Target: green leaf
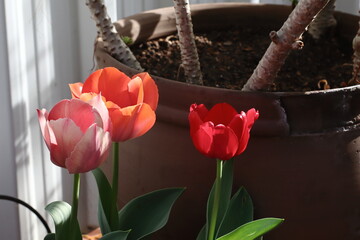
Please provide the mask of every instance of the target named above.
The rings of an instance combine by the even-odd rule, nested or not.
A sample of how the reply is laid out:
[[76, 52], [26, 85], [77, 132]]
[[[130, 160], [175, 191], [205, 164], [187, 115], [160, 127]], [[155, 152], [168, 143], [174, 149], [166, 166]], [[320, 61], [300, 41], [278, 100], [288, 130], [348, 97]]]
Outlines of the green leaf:
[[280, 225], [284, 220], [283, 219], [275, 218], [264, 218], [262, 219], [256, 220], [243, 225], [239, 227], [233, 231], [217, 239], [218, 240], [253, 240], [261, 236]]
[[46, 206], [45, 210], [50, 214], [53, 219], [55, 226], [55, 231], [56, 233], [60, 232], [62, 228], [66, 225], [66, 222], [70, 220], [71, 214], [71, 207], [68, 203], [61, 201], [57, 201], [51, 203]]
[[46, 235], [44, 239], [45, 240], [55, 240], [56, 238], [55, 233], [50, 233]]
[[98, 216], [99, 223], [101, 231], [103, 235], [113, 231], [119, 230], [119, 223], [116, 203], [113, 202], [111, 195], [112, 189], [110, 184], [106, 176], [100, 168], [98, 168], [92, 171], [94, 176], [97, 183], [99, 193]]
[[132, 44], [133, 44], [133, 39], [131, 37], [127, 36], [121, 36], [121, 38], [126, 45], [128, 46]]
[[173, 205], [177, 199], [184, 190], [183, 188], [169, 188], [155, 191], [136, 198], [129, 202], [119, 213], [119, 217], [120, 229], [132, 229], [128, 237], [128, 240], [132, 240], [139, 239], [152, 233], [160, 229], [167, 223], [171, 209]]
[[126, 240], [128, 236], [130, 231], [119, 231], [121, 230], [113, 232], [107, 234], [103, 236], [100, 240]]
[[206, 224], [205, 224], [200, 231], [196, 239], [197, 240], [206, 240]]
[[217, 235], [218, 238], [234, 230], [244, 224], [249, 222], [253, 220], [253, 204], [250, 196], [245, 188], [241, 187], [238, 191], [232, 198], [229, 204], [228, 208], [226, 212], [223, 220], [219, 228]]
[[46, 206], [46, 210], [51, 216], [52, 217], [55, 224], [55, 240], [61, 240], [65, 239], [70, 240], [81, 240], [82, 238], [79, 225], [77, 219], [75, 222], [71, 222], [71, 207], [68, 203], [61, 201], [56, 201]]
[[[216, 228], [215, 232], [217, 232], [219, 226], [222, 221], [223, 218], [228, 207], [230, 200], [232, 191], [233, 177], [233, 169], [234, 159], [231, 159], [224, 162], [223, 169], [221, 184], [220, 204], [219, 207], [217, 218]], [[206, 240], [207, 238], [208, 230], [210, 222], [211, 216], [211, 212], [213, 207], [213, 203], [215, 190], [215, 183], [214, 183], [208, 198], [207, 209], [206, 235]]]
[[105, 235], [106, 234], [111, 232], [112, 231], [106, 216], [103, 207], [101, 200], [99, 200], [98, 205], [98, 220], [101, 232], [101, 233]]

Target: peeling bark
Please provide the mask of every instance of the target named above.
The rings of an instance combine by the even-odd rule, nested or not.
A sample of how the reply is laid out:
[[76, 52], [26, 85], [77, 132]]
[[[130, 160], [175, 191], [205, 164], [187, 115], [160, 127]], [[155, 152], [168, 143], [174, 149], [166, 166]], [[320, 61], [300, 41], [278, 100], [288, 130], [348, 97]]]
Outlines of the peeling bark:
[[271, 32], [271, 37], [273, 41], [271, 43], [252, 75], [242, 89], [244, 91], [248, 91], [267, 90], [272, 84], [277, 74], [283, 65], [288, 55], [293, 48], [297, 49], [302, 47], [301, 38], [302, 33], [304, 32], [306, 28], [312, 21], [318, 12], [327, 4], [328, 0], [301, 0], [294, 9], [278, 32]]
[[187, 83], [203, 85], [202, 74], [200, 68], [200, 64], [197, 49], [195, 43], [195, 39], [193, 31], [189, 1], [187, 0], [173, 0], [174, 4], [176, 23], [179, 38], [181, 54], [182, 65]]
[[128, 66], [136, 69], [140, 71], [143, 71], [142, 67], [126, 44], [122, 40], [116, 30], [109, 16], [108, 16], [106, 7], [103, 0], [86, 0], [86, 4], [89, 8], [96, 23], [96, 27], [98, 28], [98, 36], [102, 38], [104, 45], [105, 49], [109, 52], [109, 54], [122, 63]]
[[309, 25], [309, 29], [308, 31], [311, 36], [315, 39], [317, 40], [321, 38], [326, 32], [333, 28], [337, 25], [337, 22], [334, 16], [335, 4], [335, 0], [330, 0], [326, 6], [319, 12], [313, 22]]

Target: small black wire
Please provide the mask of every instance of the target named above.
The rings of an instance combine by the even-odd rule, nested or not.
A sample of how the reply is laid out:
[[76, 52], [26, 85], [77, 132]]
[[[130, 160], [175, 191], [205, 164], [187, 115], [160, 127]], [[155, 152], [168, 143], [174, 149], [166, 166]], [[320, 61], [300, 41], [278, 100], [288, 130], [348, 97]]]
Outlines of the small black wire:
[[31, 206], [25, 202], [21, 200], [14, 197], [9, 196], [5, 195], [0, 195], [0, 200], [6, 200], [14, 202], [20, 204], [24, 206], [34, 213], [39, 219], [42, 223], [46, 229], [47, 231], [47, 233], [51, 233], [51, 231], [47, 223], [44, 219], [40, 214], [39, 212], [38, 212]]

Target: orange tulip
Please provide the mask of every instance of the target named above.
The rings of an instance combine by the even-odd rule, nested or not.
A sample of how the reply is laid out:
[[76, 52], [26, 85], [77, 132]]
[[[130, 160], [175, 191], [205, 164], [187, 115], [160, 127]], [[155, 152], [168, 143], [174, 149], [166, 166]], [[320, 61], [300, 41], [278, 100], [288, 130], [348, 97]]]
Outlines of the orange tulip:
[[116, 68], [110, 67], [95, 71], [90, 75], [84, 84], [80, 83], [70, 84], [70, 89], [73, 97], [83, 99], [92, 97], [88, 95], [101, 94], [103, 100], [108, 108], [113, 127], [112, 140], [116, 142], [124, 141], [141, 136], [151, 129], [155, 122], [156, 118], [155, 111], [158, 104], [158, 89], [154, 81], [148, 73], [141, 73], [130, 78]]

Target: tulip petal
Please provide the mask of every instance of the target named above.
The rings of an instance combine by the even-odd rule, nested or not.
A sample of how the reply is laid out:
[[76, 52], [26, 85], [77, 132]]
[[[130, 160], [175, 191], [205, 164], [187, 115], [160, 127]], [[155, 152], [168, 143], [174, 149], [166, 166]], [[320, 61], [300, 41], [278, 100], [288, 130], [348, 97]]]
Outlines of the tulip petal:
[[78, 143], [75, 147], [69, 158], [67, 158], [65, 163], [66, 167], [70, 173], [84, 173], [99, 167], [102, 162], [108, 157], [109, 151], [111, 144], [111, 137], [109, 132], [105, 131], [101, 128], [93, 124], [86, 132]]
[[128, 84], [128, 91], [131, 101], [131, 105], [135, 105], [143, 102], [144, 98], [144, 94], [143, 83], [140, 77], [138, 77], [131, 79], [131, 80]]
[[227, 160], [241, 153], [246, 149], [250, 135], [251, 128], [255, 121], [259, 117], [259, 113], [254, 109], [250, 109], [246, 114], [242, 111], [239, 115], [236, 110], [230, 105], [226, 103], [216, 104], [209, 112], [204, 105], [191, 104], [190, 111], [188, 117], [190, 125], [190, 134], [195, 146], [200, 152], [209, 157], [222, 159], [223, 160]]
[[83, 85], [82, 92], [83, 93], [98, 93], [100, 92], [99, 85], [99, 77], [101, 76], [103, 69], [99, 69], [91, 74], [90, 75], [86, 80]]
[[105, 103], [108, 110], [111, 111], [109, 110], [119, 109], [120, 107], [118, 105], [111, 101], [106, 101], [106, 103]]
[[208, 121], [212, 121], [214, 124], [215, 125], [222, 124], [226, 126], [228, 125], [236, 114], [238, 114], [236, 110], [230, 105], [226, 103], [219, 103], [212, 107], [207, 114], [204, 120], [204, 122]]
[[111, 101], [115, 103], [121, 107], [125, 107], [129, 105], [132, 105], [130, 96], [128, 92], [128, 84], [131, 79], [126, 75], [117, 69], [113, 67], [109, 67], [102, 69], [98, 70], [91, 74], [84, 84], [82, 92], [87, 92], [100, 93], [108, 100], [106, 101]]
[[194, 134], [204, 122], [203, 120], [205, 117], [208, 111], [206, 107], [202, 104], [200, 105], [192, 104], [190, 108], [190, 112], [188, 116], [188, 118], [190, 125], [190, 135], [193, 136]]
[[49, 122], [49, 126], [53, 132], [53, 133], [57, 141], [52, 142], [50, 147], [51, 159], [53, 163], [61, 167], [65, 167], [65, 160], [68, 158], [78, 142], [82, 137], [83, 133], [79, 127], [72, 120], [68, 118], [60, 118], [62, 119], [52, 120]]
[[251, 109], [249, 109], [246, 114], [247, 118], [247, 125], [249, 129], [251, 129], [254, 123], [259, 117], [259, 112], [253, 108]]
[[69, 86], [72, 96], [72, 98], [80, 98], [81, 92], [82, 94], [83, 83], [79, 82], [77, 83], [69, 84]]
[[139, 104], [134, 106], [130, 106], [125, 108], [115, 109], [110, 109], [109, 111], [113, 126], [113, 133], [112, 140], [116, 142], [126, 141], [126, 140], [141, 136], [151, 129], [155, 122], [156, 118], [155, 112], [151, 108], [148, 104], [142, 103], [144, 104]]
[[199, 127], [197, 131], [196, 130], [192, 136], [193, 143], [197, 150], [201, 153], [207, 156], [209, 156], [210, 151], [213, 140], [212, 129], [208, 130], [207, 128], [214, 128], [213, 124], [211, 122], [207, 122], [200, 126]]
[[93, 98], [98, 95], [100, 94], [94, 93], [82, 93], [79, 97], [79, 99], [85, 102], [88, 102]]
[[192, 104], [190, 107], [190, 113], [192, 112], [196, 112], [202, 120], [204, 120], [208, 112], [208, 110], [204, 104], [196, 105], [198, 104]]
[[38, 119], [41, 131], [45, 142], [48, 148], [50, 149], [50, 145], [51, 143], [50, 138], [50, 134], [49, 132], [47, 119], [48, 117], [48, 113], [46, 109], [42, 109], [42, 110], [37, 109], [38, 117]]
[[207, 122], [200, 126], [199, 130], [195, 133], [193, 138], [194, 144], [198, 149], [202, 153], [211, 158], [217, 158], [223, 160], [228, 160], [234, 156], [238, 148], [238, 139], [236, 135], [233, 130], [223, 125], [218, 125], [214, 126], [214, 124], [210, 122]]
[[242, 113], [236, 115], [232, 120], [229, 125], [229, 126], [234, 132], [237, 135], [239, 144], [238, 147], [238, 151], [237, 149], [236, 155], [238, 155], [243, 152], [246, 148], [249, 137], [249, 136], [250, 135], [246, 136], [247, 122], [246, 114], [244, 112], [240, 112]]
[[99, 113], [89, 104], [81, 100], [77, 99], [73, 99], [69, 100], [66, 99], [59, 102], [53, 107], [48, 116], [48, 120], [56, 120], [60, 118], [70, 118], [75, 122], [77, 126], [79, 126], [83, 133], [95, 122], [100, 126], [102, 126], [102, 120]]
[[144, 72], [145, 73], [140, 73], [134, 76], [133, 78], [135, 77], [139, 77], [142, 79], [144, 92], [144, 101], [142, 102], [146, 103], [155, 111], [158, 105], [159, 94], [158, 93], [158, 88], [155, 82], [151, 76], [148, 73]]
[[223, 160], [227, 160], [235, 156], [236, 152], [238, 148], [238, 139], [235, 133], [230, 128], [226, 127], [223, 125], [218, 125], [214, 127], [213, 138], [212, 148], [210, 152], [212, 155], [219, 159]]
[[92, 98], [88, 100], [88, 103], [96, 109], [100, 116], [102, 120], [102, 124], [100, 126], [99, 124], [97, 125], [101, 127], [105, 130], [103, 131], [107, 131], [111, 132], [112, 130], [112, 125], [108, 110], [106, 105], [102, 98], [101, 94], [97, 94], [92, 97]]
[[241, 139], [239, 142], [239, 148], [237, 152], [237, 154], [239, 154], [243, 152], [246, 148], [250, 138], [250, 131], [255, 121], [258, 119], [259, 115], [258, 111], [252, 108], [253, 109], [248, 110], [246, 114], [246, 119]]
[[131, 79], [127, 75], [115, 68], [111, 67], [106, 67], [108, 68], [104, 68], [99, 80], [99, 89], [104, 97], [109, 101], [113, 101], [114, 102], [121, 107], [124, 107], [132, 104], [130, 96], [128, 92], [128, 84]]

